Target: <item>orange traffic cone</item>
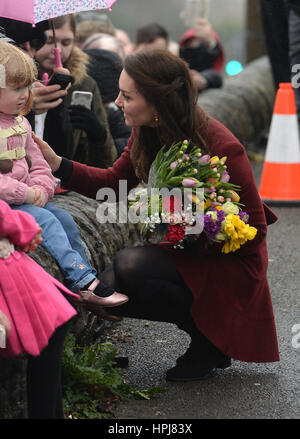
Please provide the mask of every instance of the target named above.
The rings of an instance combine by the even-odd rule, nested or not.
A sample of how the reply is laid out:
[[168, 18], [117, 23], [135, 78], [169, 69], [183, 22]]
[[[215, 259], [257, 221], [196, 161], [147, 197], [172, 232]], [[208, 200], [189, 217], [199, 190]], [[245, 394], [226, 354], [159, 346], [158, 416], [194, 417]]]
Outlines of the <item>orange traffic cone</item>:
[[281, 83], [278, 90], [276, 97], [270, 129], [259, 193], [263, 201], [269, 204], [300, 203], [300, 152], [299, 131], [296, 108], [294, 91], [291, 83]]

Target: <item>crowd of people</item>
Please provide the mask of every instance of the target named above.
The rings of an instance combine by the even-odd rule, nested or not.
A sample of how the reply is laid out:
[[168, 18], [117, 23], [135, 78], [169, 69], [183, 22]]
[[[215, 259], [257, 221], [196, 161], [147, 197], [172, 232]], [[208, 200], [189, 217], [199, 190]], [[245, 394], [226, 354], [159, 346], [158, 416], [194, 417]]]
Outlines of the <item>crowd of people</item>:
[[[278, 361], [279, 357], [272, 305], [267, 279], [267, 252], [266, 243], [267, 225], [276, 221], [276, 216], [260, 199], [245, 149], [227, 129], [196, 105], [198, 94], [209, 88], [221, 87], [224, 53], [220, 39], [208, 20], [199, 17], [194, 28], [186, 30], [178, 43], [173, 41], [164, 27], [156, 23], [140, 27], [133, 43], [124, 30], [116, 29], [105, 14], [85, 13], [54, 18], [55, 36], [48, 22], [38, 23], [35, 28], [28, 24], [0, 18], [3, 33], [0, 43], [0, 64], [5, 65], [6, 82], [0, 91], [0, 324], [6, 330], [0, 353], [9, 358], [25, 351], [29, 356], [27, 384], [29, 418], [63, 418], [60, 374], [62, 350], [68, 321], [77, 313], [70, 303], [77, 307], [82, 306], [105, 319], [117, 321], [125, 317], [172, 322], [191, 336], [191, 343], [187, 351], [165, 375], [168, 381], [186, 381], [207, 379], [215, 369], [230, 367], [232, 358], [252, 362]], [[89, 262], [74, 220], [65, 210], [57, 209], [51, 201], [56, 192], [72, 190], [94, 199], [99, 188], [108, 187], [118, 190], [119, 180], [126, 180], [129, 189], [147, 181], [151, 164], [163, 145], [169, 146], [186, 138], [210, 155], [227, 156], [228, 170], [234, 184], [241, 186], [241, 203], [245, 204], [258, 233], [254, 241], [232, 256], [222, 254], [217, 246], [208, 246], [200, 239], [185, 250], [177, 250], [165, 245], [143, 245], [118, 251], [111, 266], [104, 273], [97, 273]], [[41, 244], [57, 261], [65, 275], [66, 285], [62, 285], [46, 273], [24, 253]], [[60, 51], [60, 64], [55, 55], [54, 44]], [[214, 273], [222, 273], [221, 281]]]

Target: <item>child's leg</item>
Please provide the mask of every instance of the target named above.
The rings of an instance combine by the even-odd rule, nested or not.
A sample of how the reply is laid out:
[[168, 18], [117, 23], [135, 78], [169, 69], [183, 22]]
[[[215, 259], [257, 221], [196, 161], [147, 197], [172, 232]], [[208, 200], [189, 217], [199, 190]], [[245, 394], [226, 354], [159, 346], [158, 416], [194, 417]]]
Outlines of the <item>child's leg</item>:
[[96, 277], [96, 272], [89, 264], [87, 265], [79, 253], [72, 248], [67, 235], [61, 223], [58, 219], [50, 210], [27, 204], [19, 206], [11, 206], [12, 208], [22, 210], [31, 214], [36, 220], [42, 229], [42, 235], [43, 241], [41, 245], [51, 254], [61, 268], [66, 279], [69, 283], [69, 288], [75, 292], [78, 292], [83, 302], [92, 304], [97, 306], [115, 306], [120, 305], [128, 300], [127, 296], [116, 292], [99, 281]]
[[30, 356], [28, 361], [27, 372], [27, 395], [28, 417], [38, 419], [45, 418], [64, 418], [62, 405], [61, 386], [61, 368], [63, 347], [68, 327], [68, 323], [58, 327], [50, 339], [49, 343], [39, 356], [35, 357]]
[[[47, 203], [44, 207], [52, 213], [59, 220], [63, 227], [69, 239], [72, 248], [76, 250], [82, 257], [82, 259], [86, 261], [86, 265], [89, 265], [89, 261], [84, 247], [82, 241], [79, 231], [75, 222], [72, 216], [68, 212], [63, 209], [59, 208], [52, 203]], [[108, 297], [114, 294], [114, 290], [108, 287], [101, 282], [101, 284], [98, 284], [95, 289], [92, 290], [94, 294], [100, 297]], [[97, 273], [96, 270], [94, 270], [95, 277]]]
[[[59, 220], [63, 227], [65, 231], [71, 245], [73, 249], [77, 251], [85, 262], [87, 266], [90, 265], [85, 248], [84, 247], [78, 228], [71, 214], [70, 214], [65, 210], [58, 207], [52, 203], [48, 203], [43, 207], [50, 211]], [[94, 270], [95, 274], [96, 276], [96, 270]]]
[[81, 256], [77, 251], [73, 250], [71, 246], [65, 231], [60, 222], [51, 212], [46, 209], [24, 203], [23, 205], [12, 207], [27, 212], [33, 216], [42, 229], [42, 236], [43, 240], [42, 245], [47, 251], [56, 261], [62, 270], [66, 280], [69, 284], [69, 288], [75, 292], [85, 288], [89, 284], [96, 278], [96, 272], [90, 265], [86, 265]]

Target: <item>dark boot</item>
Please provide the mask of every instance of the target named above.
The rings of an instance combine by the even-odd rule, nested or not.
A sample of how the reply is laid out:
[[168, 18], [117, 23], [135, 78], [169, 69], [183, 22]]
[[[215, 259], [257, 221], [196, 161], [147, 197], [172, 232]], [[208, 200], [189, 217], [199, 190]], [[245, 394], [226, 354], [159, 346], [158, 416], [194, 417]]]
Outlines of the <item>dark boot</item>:
[[219, 368], [224, 369], [230, 366], [231, 362], [230, 358], [213, 345], [196, 327], [193, 323], [184, 328], [180, 325], [180, 329], [185, 329], [191, 337], [191, 343], [185, 354], [177, 359], [176, 366], [166, 372], [166, 381], [184, 381], [203, 380], [212, 376], [214, 369]]

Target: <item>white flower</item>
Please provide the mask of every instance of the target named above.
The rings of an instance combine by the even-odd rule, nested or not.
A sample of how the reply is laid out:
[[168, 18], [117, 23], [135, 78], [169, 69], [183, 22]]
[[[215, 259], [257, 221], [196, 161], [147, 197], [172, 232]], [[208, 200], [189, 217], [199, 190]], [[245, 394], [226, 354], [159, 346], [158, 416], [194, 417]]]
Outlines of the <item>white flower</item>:
[[0, 258], [7, 259], [10, 255], [10, 254], [14, 252], [14, 247], [7, 238], [0, 238]]
[[230, 214], [231, 214], [235, 215], [239, 213], [239, 209], [238, 206], [233, 203], [229, 201], [227, 201], [222, 205], [222, 209], [226, 216]]
[[220, 232], [215, 235], [215, 239], [218, 241], [222, 241], [226, 240], [226, 235], [227, 234]]
[[214, 222], [216, 222], [218, 218], [217, 213], [218, 212], [212, 211], [208, 211], [206, 214], [211, 216], [211, 220]]

